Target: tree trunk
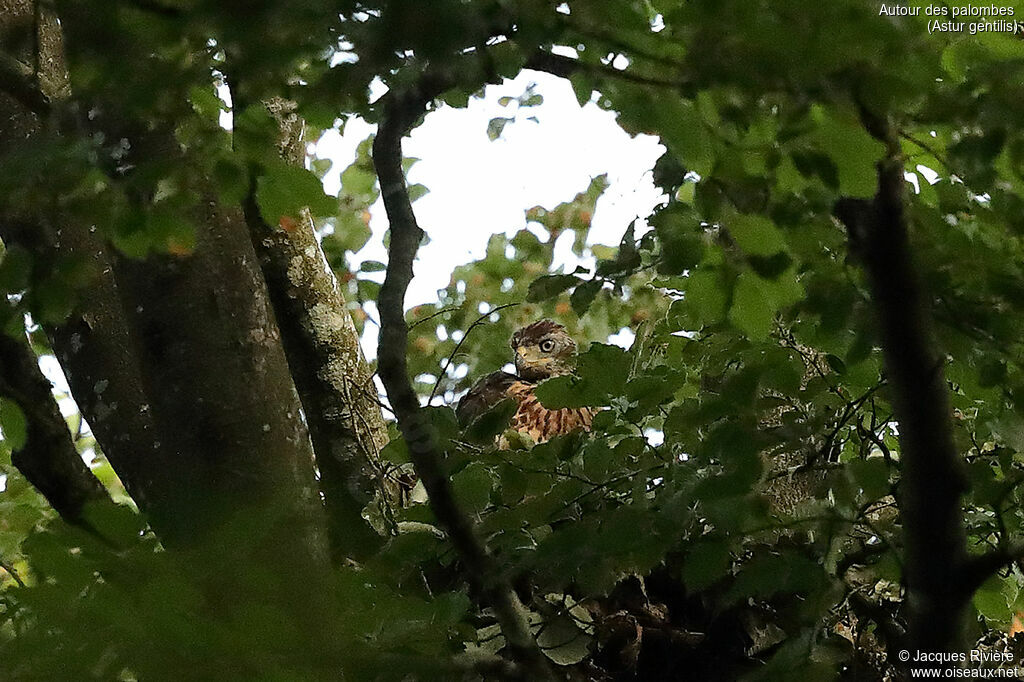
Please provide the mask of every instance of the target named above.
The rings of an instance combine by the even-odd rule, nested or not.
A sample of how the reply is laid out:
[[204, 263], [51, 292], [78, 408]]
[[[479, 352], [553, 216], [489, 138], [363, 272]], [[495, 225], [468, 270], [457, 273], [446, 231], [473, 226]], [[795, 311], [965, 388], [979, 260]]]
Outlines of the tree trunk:
[[24, 412], [26, 424], [24, 445], [12, 453], [12, 463], [64, 519], [72, 523], [86, 524], [88, 505], [108, 505], [112, 503], [101, 483], [95, 478], [80, 456], [52, 392], [52, 386], [40, 370], [36, 356], [24, 337], [14, 338], [0, 332], [0, 396], [13, 400]]
[[[387, 442], [387, 433], [370, 370], [362, 354], [357, 333], [345, 301], [316, 238], [312, 217], [307, 211], [290, 231], [266, 224], [259, 211], [253, 192], [245, 202], [245, 216], [282, 335], [282, 341], [303, 407], [316, 456], [327, 511], [330, 542], [334, 559], [362, 558], [381, 546], [383, 539], [362, 517], [362, 509], [373, 499], [376, 487], [385, 514], [397, 500], [397, 489], [385, 478], [377, 455]], [[305, 160], [304, 123], [289, 102], [278, 99], [266, 103], [280, 127], [279, 147], [284, 161], [303, 168]], [[235, 106], [241, 107], [240, 97], [236, 97]]]
[[[215, 576], [223, 603], [268, 587], [247, 584], [238, 567], [248, 564], [275, 577], [295, 614], [316, 607], [317, 591], [327, 566], [322, 513], [313, 476], [312, 449], [262, 277], [241, 210], [208, 200], [191, 218], [196, 226], [197, 246], [191, 255], [162, 255], [135, 262], [115, 253], [86, 226], [65, 215], [0, 215], [0, 239], [27, 247], [40, 263], [71, 255], [86, 256], [97, 274], [69, 319], [48, 331], [77, 402], [103, 450], [167, 547], [200, 551], [194, 577]], [[40, 117], [0, 94], [0, 156], [53, 134]], [[39, 59], [30, 54], [13, 55], [28, 64], [40, 64], [40, 84], [65, 82], [59, 25], [40, 6]], [[16, 25], [32, 25], [34, 7], [26, 0], [0, 0], [0, 34]], [[135, 154], [178, 154], [174, 139], [157, 129], [130, 141]], [[283, 557], [288, 561], [288, 575], [276, 570]]]
[[[970, 581], [961, 499], [967, 485], [962, 460], [953, 439], [949, 391], [943, 372], [945, 362], [936, 345], [929, 304], [914, 262], [904, 201], [904, 164], [898, 140], [889, 122], [864, 112], [868, 132], [887, 145], [887, 156], [878, 165], [878, 191], [872, 201], [845, 199], [838, 202], [835, 212], [850, 234], [851, 250], [862, 259], [878, 326], [895, 417], [899, 427], [901, 474], [898, 496], [903, 528], [905, 552], [904, 577], [907, 583], [908, 637], [905, 647], [911, 651], [944, 652], [963, 650], [965, 610], [977, 585]], [[955, 667], [954, 662], [944, 662], [936, 667]]]

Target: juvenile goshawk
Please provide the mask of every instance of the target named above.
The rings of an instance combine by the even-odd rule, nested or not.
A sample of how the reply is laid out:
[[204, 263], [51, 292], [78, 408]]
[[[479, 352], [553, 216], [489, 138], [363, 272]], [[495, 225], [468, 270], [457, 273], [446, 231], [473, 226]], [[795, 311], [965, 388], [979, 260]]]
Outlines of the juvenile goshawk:
[[460, 423], [467, 425], [505, 398], [512, 398], [517, 406], [510, 427], [528, 436], [537, 443], [546, 441], [555, 436], [578, 430], [590, 430], [594, 411], [587, 408], [546, 409], [533, 394], [536, 384], [550, 377], [572, 373], [575, 363], [577, 346], [563, 326], [545, 318], [517, 330], [511, 338], [510, 344], [514, 352], [516, 374], [500, 371], [494, 372], [480, 379], [459, 402], [456, 412]]

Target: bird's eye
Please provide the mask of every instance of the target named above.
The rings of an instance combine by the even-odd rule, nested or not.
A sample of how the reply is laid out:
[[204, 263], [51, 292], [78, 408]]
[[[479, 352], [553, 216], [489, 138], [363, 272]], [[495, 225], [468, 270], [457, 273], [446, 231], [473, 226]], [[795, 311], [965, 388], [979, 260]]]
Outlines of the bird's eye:
[[540, 350], [546, 353], [550, 352], [554, 349], [555, 345], [554, 341], [550, 339], [544, 339], [539, 345]]

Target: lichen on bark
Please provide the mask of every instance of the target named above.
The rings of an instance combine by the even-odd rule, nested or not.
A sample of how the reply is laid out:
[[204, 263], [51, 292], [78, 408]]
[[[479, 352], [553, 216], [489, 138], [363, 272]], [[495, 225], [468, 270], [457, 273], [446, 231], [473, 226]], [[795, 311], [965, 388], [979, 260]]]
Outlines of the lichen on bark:
[[[282, 335], [282, 339], [310, 430], [330, 521], [332, 546], [336, 559], [364, 556], [379, 545], [382, 538], [363, 517], [363, 509], [373, 501], [385, 508], [397, 503], [398, 489], [385, 477], [377, 455], [387, 442], [387, 433], [370, 368], [361, 351], [358, 334], [343, 295], [320, 247], [312, 217], [306, 209], [289, 231], [265, 222], [252, 194], [246, 202], [246, 217]], [[264, 103], [279, 125], [278, 152], [287, 163], [302, 166], [305, 162], [304, 122], [295, 112], [293, 104], [282, 99], [272, 99]]]

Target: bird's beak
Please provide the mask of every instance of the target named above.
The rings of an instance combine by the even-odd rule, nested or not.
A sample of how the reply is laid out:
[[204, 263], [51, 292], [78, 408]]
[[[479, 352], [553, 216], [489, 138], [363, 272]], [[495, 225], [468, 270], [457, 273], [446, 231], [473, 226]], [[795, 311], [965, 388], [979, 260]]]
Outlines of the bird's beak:
[[546, 366], [552, 362], [552, 358], [543, 355], [536, 346], [519, 346], [515, 348], [516, 359], [516, 363], [532, 367]]
[[536, 365], [545, 361], [539, 353], [537, 348], [533, 346], [519, 346], [515, 348], [516, 360], [517, 363], [523, 363], [527, 365]]
[[517, 363], [526, 360], [526, 354], [529, 348], [525, 346], [519, 346], [515, 348], [515, 354]]

